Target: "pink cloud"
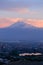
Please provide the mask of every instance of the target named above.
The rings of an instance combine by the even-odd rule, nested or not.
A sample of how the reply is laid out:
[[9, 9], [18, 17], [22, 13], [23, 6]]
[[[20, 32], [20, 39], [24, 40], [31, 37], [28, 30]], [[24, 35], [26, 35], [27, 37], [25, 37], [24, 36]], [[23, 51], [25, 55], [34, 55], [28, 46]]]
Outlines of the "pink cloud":
[[28, 18], [27, 23], [39, 28], [43, 28], [43, 20], [33, 19], [29, 19]]
[[13, 11], [16, 12], [20, 14], [28, 14], [29, 15], [30, 14], [31, 15], [40, 13], [37, 11], [33, 11], [28, 8], [13, 8], [9, 11]]
[[19, 20], [21, 22], [22, 21], [28, 24], [32, 24], [31, 25], [39, 28], [43, 28], [43, 20], [33, 19], [29, 19], [17, 18], [0, 18], [0, 28], [7, 27], [13, 24], [14, 23], [18, 22]]
[[13, 8], [11, 9], [10, 10], [10, 11], [14, 11], [22, 14], [27, 13], [30, 11], [26, 8]]
[[16, 21], [21, 21], [23, 19], [21, 18], [0, 18], [0, 28], [7, 27], [14, 23], [18, 22]]
[[37, 14], [38, 12], [37, 11], [33, 11], [28, 8], [9, 8], [4, 10], [14, 12], [16, 12], [20, 14]]

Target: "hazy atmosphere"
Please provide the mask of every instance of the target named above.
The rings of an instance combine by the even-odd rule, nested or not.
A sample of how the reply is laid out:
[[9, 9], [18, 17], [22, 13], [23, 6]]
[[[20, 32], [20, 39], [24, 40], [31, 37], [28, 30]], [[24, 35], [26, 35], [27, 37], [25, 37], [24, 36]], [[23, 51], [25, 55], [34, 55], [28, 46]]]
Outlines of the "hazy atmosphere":
[[43, 0], [0, 0], [0, 41], [10, 41], [19, 40], [23, 40], [36, 41], [43, 41]]

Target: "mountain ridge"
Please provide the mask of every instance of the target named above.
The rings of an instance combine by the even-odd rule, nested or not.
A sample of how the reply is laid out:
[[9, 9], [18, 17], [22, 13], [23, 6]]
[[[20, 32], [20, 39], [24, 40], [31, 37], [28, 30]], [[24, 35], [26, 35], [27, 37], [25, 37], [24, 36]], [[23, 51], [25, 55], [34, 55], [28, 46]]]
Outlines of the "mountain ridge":
[[[27, 24], [25, 24], [23, 22], [16, 23], [16, 26], [15, 26], [15, 23], [13, 27], [10, 26], [9, 27], [3, 28], [2, 29], [0, 28], [0, 41], [14, 41], [17, 40], [18, 41], [18, 40], [27, 40], [27, 41], [43, 41], [43, 29], [42, 28], [37, 28], [35, 27], [34, 26], [33, 27], [31, 25], [29, 27], [25, 27]], [[12, 25], [13, 25], [13, 24]], [[18, 25], [18, 26], [17, 25]], [[17, 26], [17, 27], [16, 26]]]
[[38, 28], [32, 25], [22, 21], [17, 21], [19, 22], [14, 23], [7, 27], [1, 28], [0, 29], [9, 28], [20, 28], [18, 27], [23, 28]]

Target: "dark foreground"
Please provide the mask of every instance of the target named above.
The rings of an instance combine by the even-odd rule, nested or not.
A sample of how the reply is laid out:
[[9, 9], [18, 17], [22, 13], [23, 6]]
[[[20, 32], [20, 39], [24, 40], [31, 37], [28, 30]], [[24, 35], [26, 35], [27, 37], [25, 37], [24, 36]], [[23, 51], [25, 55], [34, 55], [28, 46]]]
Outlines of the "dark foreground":
[[[36, 44], [35, 42], [36, 45], [34, 45], [33, 43], [32, 44], [31, 43], [30, 44], [28, 42], [20, 42], [20, 44], [15, 42], [15, 43], [6, 43], [6, 42], [3, 43], [3, 42], [0, 42], [0, 65], [43, 65], [43, 43], [41, 44], [41, 43], [39, 44], [39, 43]], [[20, 54], [24, 54], [24, 53], [27, 53], [30, 54], [30, 55], [26, 55], [24, 56], [22, 55], [21, 57]], [[36, 53], [41, 53], [41, 55], [36, 55]], [[25, 44], [27, 44], [27, 46]], [[23, 45], [20, 45], [23, 44]], [[29, 44], [29, 45], [28, 45]], [[38, 44], [38, 45], [37, 44]], [[41, 44], [41, 45], [40, 44]], [[31, 55], [32, 54], [32, 55]], [[35, 55], [34, 55], [35, 54]]]
[[43, 61], [38, 62], [36, 61], [30, 62], [32, 61], [21, 61], [23, 60], [20, 61], [12, 62], [8, 64], [3, 64], [6, 65], [43, 65]]

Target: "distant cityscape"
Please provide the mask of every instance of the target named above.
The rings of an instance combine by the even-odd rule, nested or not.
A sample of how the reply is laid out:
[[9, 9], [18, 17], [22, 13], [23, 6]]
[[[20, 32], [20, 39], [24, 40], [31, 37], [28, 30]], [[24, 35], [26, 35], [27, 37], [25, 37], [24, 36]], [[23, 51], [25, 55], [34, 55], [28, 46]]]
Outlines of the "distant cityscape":
[[[11, 61], [13, 62], [13, 61], [15, 61], [15, 60], [20, 60], [20, 59], [22, 60], [22, 59], [26, 59], [27, 58], [30, 61], [33, 60], [33, 61], [36, 60], [37, 61], [38, 60], [38, 61], [41, 61], [42, 60], [43, 61], [42, 57], [43, 58], [43, 42], [24, 42], [24, 41], [19, 41], [19, 42], [0, 42], [0, 61], [1, 63], [5, 63], [5, 64], [10, 63]], [[34, 59], [32, 59], [32, 56]], [[41, 58], [40, 60], [38, 59]], [[33, 56], [34, 56], [34, 57]], [[30, 59], [29, 58], [30, 58]]]

